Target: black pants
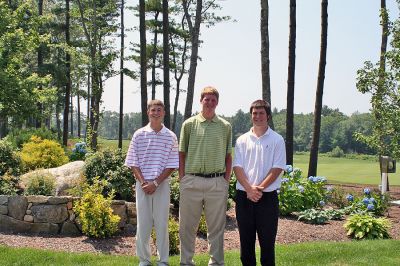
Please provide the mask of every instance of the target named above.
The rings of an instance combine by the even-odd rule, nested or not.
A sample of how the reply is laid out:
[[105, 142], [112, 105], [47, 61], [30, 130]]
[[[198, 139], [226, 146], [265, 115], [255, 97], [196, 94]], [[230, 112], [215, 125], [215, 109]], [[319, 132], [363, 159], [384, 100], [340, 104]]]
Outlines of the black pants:
[[241, 248], [240, 249], [240, 257], [243, 266], [255, 266], [256, 264], [255, 248], [256, 234], [257, 232], [261, 251], [261, 265], [275, 265], [275, 242], [278, 226], [279, 206], [277, 192], [264, 192], [260, 200], [256, 204], [248, 199], [246, 192], [237, 189], [236, 198], [236, 217], [238, 224]]

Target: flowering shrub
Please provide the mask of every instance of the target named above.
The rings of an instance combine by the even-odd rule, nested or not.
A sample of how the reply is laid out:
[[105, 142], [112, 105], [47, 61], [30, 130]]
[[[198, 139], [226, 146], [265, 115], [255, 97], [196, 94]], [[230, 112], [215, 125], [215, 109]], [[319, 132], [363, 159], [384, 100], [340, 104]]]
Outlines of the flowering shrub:
[[283, 176], [281, 187], [279, 193], [279, 197], [280, 213], [283, 215], [287, 215], [293, 212], [303, 211], [308, 209], [324, 207], [331, 192], [331, 188], [325, 189], [326, 180], [327, 181], [325, 177], [311, 176], [308, 178], [303, 178], [301, 170], [298, 168], [294, 168], [290, 165], [288, 165]]
[[86, 143], [84, 142], [77, 142], [72, 150], [72, 152], [70, 155], [70, 161], [84, 160], [87, 152], [86, 147]]
[[386, 211], [388, 207], [389, 201], [389, 195], [381, 195], [379, 191], [377, 192], [373, 191], [369, 188], [363, 188], [363, 197], [358, 197], [352, 194], [347, 194], [346, 198], [348, 202], [348, 206], [345, 209], [348, 214], [355, 213], [371, 212], [372, 213], [379, 216], [383, 215]]
[[383, 218], [378, 218], [374, 217], [367, 213], [365, 214], [357, 214], [350, 216], [344, 225], [344, 227], [347, 231], [347, 235], [352, 238], [359, 239], [381, 239], [390, 238], [388, 231], [390, 226], [390, 222], [387, 218], [381, 217]]

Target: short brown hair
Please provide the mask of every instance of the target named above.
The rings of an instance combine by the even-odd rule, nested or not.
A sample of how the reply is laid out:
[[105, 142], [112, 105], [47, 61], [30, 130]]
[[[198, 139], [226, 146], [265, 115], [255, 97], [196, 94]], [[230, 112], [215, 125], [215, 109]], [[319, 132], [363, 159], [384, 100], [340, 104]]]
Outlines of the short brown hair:
[[255, 107], [257, 109], [261, 108], [264, 108], [268, 116], [271, 116], [271, 108], [270, 104], [267, 101], [260, 99], [253, 102], [250, 107], [250, 115]]
[[201, 92], [201, 97], [200, 101], [203, 100], [204, 96], [207, 94], [215, 95], [218, 101], [219, 99], [219, 93], [216, 88], [215, 88], [211, 86], [208, 86], [204, 88], [203, 89]]
[[153, 100], [148, 101], [147, 106], [147, 110], [149, 110], [153, 105], [160, 106], [164, 109], [165, 109], [164, 103], [161, 100], [155, 99]]

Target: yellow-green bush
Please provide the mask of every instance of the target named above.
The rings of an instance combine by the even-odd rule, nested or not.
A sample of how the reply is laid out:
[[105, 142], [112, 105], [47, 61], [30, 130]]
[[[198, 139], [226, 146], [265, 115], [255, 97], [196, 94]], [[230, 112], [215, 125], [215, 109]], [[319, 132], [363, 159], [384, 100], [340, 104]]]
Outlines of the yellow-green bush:
[[64, 164], [68, 162], [68, 158], [60, 144], [52, 140], [42, 139], [36, 136], [32, 136], [29, 142], [24, 144], [21, 153], [21, 157], [23, 164], [26, 169], [31, 170], [39, 168], [47, 168], [56, 167]]
[[111, 203], [113, 196], [113, 191], [106, 199], [101, 193], [107, 184], [105, 180], [100, 181], [96, 177], [93, 184], [84, 188], [84, 193], [80, 200], [75, 203], [73, 209], [77, 215], [79, 223], [82, 225], [82, 232], [90, 237], [103, 238], [111, 236], [117, 232], [120, 219], [118, 215], [113, 214], [113, 211], [111, 207]]
[[51, 173], [45, 172], [40, 171], [29, 175], [26, 179], [26, 183], [25, 194], [28, 195], [41, 195], [50, 196], [55, 194], [56, 180], [54, 176]]
[[207, 234], [207, 226], [204, 211], [201, 216], [198, 228], [198, 233], [201, 235], [206, 236]]
[[[169, 255], [171, 256], [179, 254], [179, 229], [179, 225], [178, 221], [176, 221], [172, 215], [171, 217], [170, 215], [168, 224], [169, 242]], [[153, 243], [156, 244], [156, 235], [154, 227], [153, 228], [151, 234], [152, 240], [153, 238]]]

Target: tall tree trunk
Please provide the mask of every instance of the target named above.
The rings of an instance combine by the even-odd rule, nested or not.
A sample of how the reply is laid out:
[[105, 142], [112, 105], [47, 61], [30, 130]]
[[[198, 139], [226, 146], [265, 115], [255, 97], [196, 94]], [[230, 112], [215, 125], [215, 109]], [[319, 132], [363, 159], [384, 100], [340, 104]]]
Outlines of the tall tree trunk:
[[7, 128], [8, 120], [7, 116], [0, 115], [0, 139], [4, 138], [6, 136], [7, 132]]
[[189, 118], [192, 114], [192, 110], [193, 102], [195, 81], [197, 65], [198, 55], [199, 42], [200, 28], [202, 16], [203, 0], [197, 0], [196, 7], [196, 12], [194, 25], [193, 25], [191, 16], [190, 16], [188, 8], [189, 8], [187, 0], [183, 0], [182, 3], [184, 10], [186, 19], [189, 27], [189, 31], [191, 39], [191, 52], [189, 74], [188, 78], [187, 95], [184, 117], [185, 119]]
[[[39, 76], [43, 76], [43, 46], [41, 43], [38, 48], [37, 58], [38, 74]], [[39, 111], [39, 115], [36, 120], [36, 128], [40, 128], [42, 123], [43, 108], [43, 104], [39, 102], [37, 105]], [[43, 15], [43, 0], [38, 0], [38, 15], [41, 16]], [[40, 84], [39, 89], [40, 90], [42, 90], [42, 86]], [[40, 33], [42, 30], [43, 29], [40, 29]]]
[[81, 117], [80, 102], [79, 87], [78, 85], [78, 89], [76, 94], [77, 98], [77, 126], [78, 126], [77, 130], [77, 134], [78, 138], [81, 138]]
[[90, 110], [91, 92], [91, 73], [90, 68], [88, 68], [87, 77], [87, 103], [86, 122], [85, 139], [89, 138], [88, 137], [88, 134], [87, 136], [90, 126]]
[[290, 20], [289, 47], [288, 73], [287, 90], [287, 102], [286, 125], [286, 161], [288, 165], [293, 165], [293, 139], [294, 117], [294, 100], [295, 78], [295, 70], [296, 48], [296, 0], [290, 0]]
[[[66, 54], [66, 75], [65, 96], [64, 108], [63, 121], [63, 145], [67, 147], [68, 137], [68, 120], [70, 101], [69, 103], [71, 91], [71, 57], [68, 51]], [[65, 2], [66, 6], [66, 21], [65, 34], [66, 42], [69, 47], [70, 44], [70, 34], [69, 30], [70, 28], [70, 0], [66, 0]]]
[[164, 90], [163, 92], [164, 96], [165, 114], [164, 123], [167, 128], [170, 128], [171, 119], [170, 114], [170, 78], [169, 71], [170, 73], [169, 62], [169, 29], [168, 6], [168, 0], [163, 0], [163, 64], [164, 66], [163, 70], [164, 76], [163, 74], [164, 82]]
[[309, 163], [308, 176], [316, 176], [317, 174], [318, 153], [320, 133], [321, 120], [322, 102], [324, 83], [326, 62], [327, 44], [328, 16], [328, 0], [321, 0], [321, 39], [320, 56], [318, 76], [316, 95], [314, 114], [313, 131], [311, 147], [310, 152], [310, 159]]
[[142, 126], [144, 126], [148, 123], [147, 108], [147, 71], [146, 48], [146, 36], [145, 13], [145, 0], [139, 0], [140, 31], [140, 62], [141, 84], [141, 102], [142, 122]]
[[70, 128], [72, 138], [74, 135], [73, 131], [74, 133], [73, 117], [73, 112], [74, 114], [73, 107], [73, 96], [71, 92], [70, 107]]
[[[268, 102], [272, 105], [271, 100], [270, 72], [269, 44], [269, 32], [268, 28], [269, 18], [269, 9], [268, 0], [261, 0], [261, 16], [260, 21], [261, 43], [261, 61], [262, 83], [262, 98]], [[269, 125], [272, 129], [274, 128], [272, 116], [269, 121]]]
[[155, 99], [156, 89], [156, 82], [157, 84], [156, 77], [156, 65], [158, 50], [157, 52], [158, 40], [158, 27], [157, 23], [158, 21], [159, 11], [155, 11], [155, 18], [154, 16], [155, 24], [154, 37], [153, 41], [152, 60], [152, 67], [151, 65], [152, 73], [152, 82], [151, 99], [153, 100]]
[[124, 1], [126, 0], [121, 0], [121, 12], [120, 10], [121, 16], [121, 37], [120, 42], [121, 40], [120, 59], [120, 99], [119, 122], [118, 143], [118, 148], [122, 150], [122, 145], [123, 125], [123, 115], [124, 117], [123, 109], [124, 89], [124, 47], [125, 49], [124, 42]]
[[57, 101], [56, 106], [56, 118], [55, 116], [56, 121], [57, 135], [57, 139], [60, 140], [61, 140], [61, 122], [60, 118], [61, 108], [60, 103], [61, 102]]

